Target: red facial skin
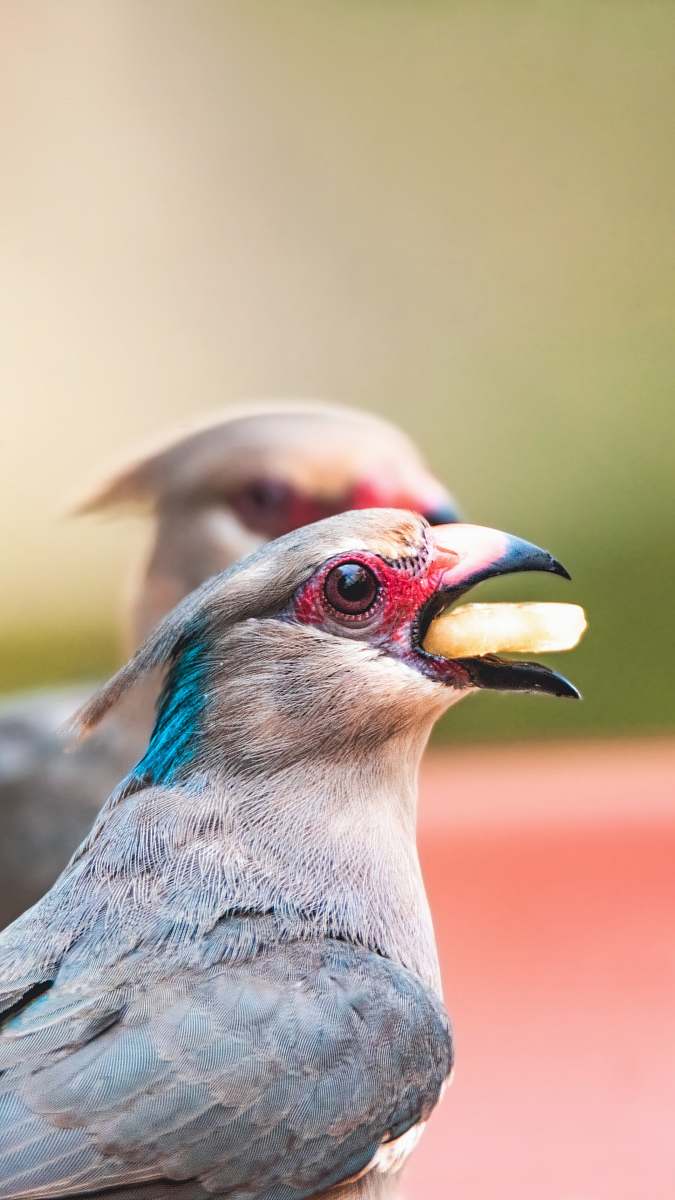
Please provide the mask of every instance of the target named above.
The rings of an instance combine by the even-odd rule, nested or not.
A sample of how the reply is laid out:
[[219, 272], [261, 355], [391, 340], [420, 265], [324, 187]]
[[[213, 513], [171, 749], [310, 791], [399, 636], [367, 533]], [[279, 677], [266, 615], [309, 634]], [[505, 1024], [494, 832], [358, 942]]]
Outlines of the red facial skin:
[[449, 497], [441, 485], [431, 479], [420, 483], [419, 491], [393, 490], [373, 480], [362, 480], [357, 483], [347, 498], [344, 510], [355, 510], [373, 508], [398, 508], [415, 512], [424, 513], [449, 504]]
[[319, 497], [297, 491], [288, 484], [279, 480], [264, 479], [251, 483], [228, 497], [228, 504], [251, 531], [272, 538], [344, 511], [389, 507], [421, 512], [426, 512], [438, 504], [447, 503], [448, 499], [439, 484], [432, 496], [430, 484], [420, 488], [420, 494], [392, 490], [371, 480], [363, 480], [341, 495], [334, 497]]
[[[499, 572], [499, 564], [508, 561], [510, 549], [525, 547], [539, 554], [544, 553], [497, 530], [457, 524], [428, 528], [418, 556], [391, 561], [365, 551], [346, 552], [325, 562], [298, 592], [293, 603], [293, 615], [299, 622], [321, 627], [332, 633], [360, 639], [379, 647], [438, 681], [461, 687], [471, 686], [471, 676], [462, 663], [427, 654], [421, 646], [420, 616], [427, 602], [438, 592], [455, 599], [477, 582]], [[372, 571], [379, 584], [378, 598], [364, 614], [341, 613], [327, 601], [324, 585], [327, 577], [338, 565], [358, 562]]]
[[[483, 687], [504, 691], [534, 691], [579, 699], [579, 692], [567, 679], [546, 667], [526, 662], [504, 662], [497, 654], [449, 660], [429, 654], [421, 647], [427, 621], [479, 582], [503, 574], [524, 571], [543, 571], [570, 579], [564, 567], [546, 551], [524, 540], [490, 528], [454, 523], [422, 526], [419, 555], [392, 561], [366, 551], [345, 552], [324, 563], [297, 593], [290, 610], [298, 622], [320, 627], [334, 635], [359, 639], [382, 650], [438, 682], [461, 689]], [[360, 579], [352, 572], [339, 572], [324, 586], [331, 571], [351, 563], [366, 567], [376, 582]], [[369, 605], [361, 614], [360, 605]]]
[[286, 483], [270, 480], [262, 480], [250, 484], [228, 497], [228, 504], [239, 517], [248, 529], [269, 539], [275, 538], [295, 529], [343, 511], [339, 501], [334, 502], [297, 492]]
[[[402, 560], [392, 563], [365, 551], [339, 555], [323, 564], [297, 594], [293, 603], [293, 615], [299, 623], [320, 627], [330, 632], [365, 641], [374, 646], [386, 646], [389, 653], [439, 681], [461, 687], [470, 684], [468, 675], [458, 664], [426, 654], [418, 644], [415, 632], [417, 619], [425, 603], [442, 587], [457, 559], [447, 552], [422, 558]], [[373, 572], [379, 583], [379, 595], [366, 613], [357, 615], [339, 612], [327, 600], [324, 589], [327, 577], [339, 564], [360, 563]]]

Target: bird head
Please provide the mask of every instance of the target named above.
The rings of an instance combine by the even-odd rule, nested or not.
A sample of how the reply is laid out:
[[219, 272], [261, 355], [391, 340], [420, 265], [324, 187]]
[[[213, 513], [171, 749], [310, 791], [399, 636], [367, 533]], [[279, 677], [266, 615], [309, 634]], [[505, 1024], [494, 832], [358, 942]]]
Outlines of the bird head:
[[79, 506], [79, 512], [95, 512], [126, 504], [149, 508], [155, 515], [155, 540], [140, 582], [135, 587], [130, 641], [135, 647], [168, 609], [206, 578], [248, 554], [259, 544], [341, 511], [378, 507], [398, 507], [421, 512], [434, 524], [458, 520], [456, 505], [445, 488], [431, 473], [410, 439], [386, 420], [355, 410], [306, 403], [235, 411], [226, 418], [170, 443], [112, 476]]
[[138, 769], [153, 783], [173, 783], [194, 772], [217, 770], [263, 774], [305, 761], [353, 762], [387, 746], [407, 746], [405, 757], [418, 758], [434, 720], [456, 700], [475, 690], [530, 691], [573, 697], [579, 693], [564, 677], [542, 665], [462, 652], [461, 634], [453, 633], [451, 657], [443, 654], [443, 638], [435, 637], [433, 654], [426, 647], [431, 623], [481, 581], [512, 572], [541, 571], [569, 577], [553, 556], [526, 541], [492, 529], [459, 524], [432, 527], [422, 516], [398, 510], [373, 509], [334, 516], [279, 538], [199, 588], [167, 617], [136, 655], [80, 715], [81, 728], [90, 728], [140, 675], [159, 667], [167, 672], [150, 747]]
[[131, 660], [80, 713], [79, 730], [89, 730], [147, 671], [163, 670], [165, 680], [148, 749], [105, 806], [90, 837], [73, 861], [74, 878], [100, 879], [104, 904], [114, 894], [122, 864], [152, 861], [160, 880], [147, 902], [148, 922], [161, 912], [161, 937], [191, 938], [190, 928], [214, 928], [224, 911], [274, 914], [291, 936], [333, 936], [371, 948], [413, 970], [432, 987], [440, 988], [438, 962], [416, 849], [415, 829], [418, 763], [433, 723], [450, 704], [476, 689], [531, 690], [573, 697], [574, 686], [545, 667], [463, 654], [456, 629], [450, 640], [453, 657], [442, 654], [443, 626], [429, 653], [429, 630], [475, 583], [510, 571], [566, 572], [551, 556], [531, 544], [493, 530], [464, 525], [432, 526], [414, 513], [386, 509], [344, 513], [283, 536], [201, 586], [170, 613]]

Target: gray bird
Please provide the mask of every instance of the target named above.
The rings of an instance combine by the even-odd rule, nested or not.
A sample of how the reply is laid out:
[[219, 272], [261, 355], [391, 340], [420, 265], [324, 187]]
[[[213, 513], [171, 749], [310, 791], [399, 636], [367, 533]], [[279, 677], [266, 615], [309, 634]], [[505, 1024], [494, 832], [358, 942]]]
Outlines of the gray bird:
[[577, 695], [571, 684], [544, 667], [489, 658], [451, 660], [424, 652], [423, 643], [430, 619], [481, 579], [524, 569], [566, 573], [545, 551], [496, 531], [458, 524], [433, 530], [422, 517], [396, 509], [338, 515], [276, 540], [203, 585], [169, 614], [137, 653], [80, 713], [79, 727], [89, 731], [153, 670], [165, 676], [152, 736], [143, 757], [108, 799], [93, 829], [51, 891], [0, 937], [0, 1200], [77, 1196], [148, 1200], [295, 1200], [327, 1194], [346, 1200], [393, 1195], [396, 1174], [439, 1097], [452, 1065], [451, 1035], [441, 996], [438, 960], [415, 840], [418, 765], [433, 722], [458, 698], [481, 687]]
[[[455, 519], [455, 507], [446, 489], [433, 477], [410, 440], [390, 423], [368, 414], [344, 408], [299, 403], [233, 411], [229, 416], [144, 456], [106, 481], [79, 508], [88, 514], [130, 505], [152, 513], [152, 536], [148, 556], [134, 578], [124, 641], [128, 653], [137, 647], [163, 615], [205, 579], [248, 554], [262, 542], [334, 512], [373, 506], [399, 506], [423, 512], [436, 523]], [[103, 730], [74, 754], [63, 754], [62, 724], [91, 693], [93, 684], [11, 698], [0, 709], [0, 928], [47, 890], [84, 836], [117, 779], [129, 769], [144, 746], [152, 726], [158, 682], [149, 678]]]

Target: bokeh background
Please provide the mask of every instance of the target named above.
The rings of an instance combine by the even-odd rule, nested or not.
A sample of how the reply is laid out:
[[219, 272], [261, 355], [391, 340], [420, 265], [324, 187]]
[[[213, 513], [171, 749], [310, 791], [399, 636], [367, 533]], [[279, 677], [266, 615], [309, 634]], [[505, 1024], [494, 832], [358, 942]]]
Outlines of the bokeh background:
[[592, 633], [564, 665], [586, 694], [583, 705], [525, 697], [473, 696], [445, 718], [423, 777], [421, 845], [459, 1049], [456, 1080], [410, 1169], [408, 1200], [672, 1200], [675, 1190], [672, 1114], [675, 1109], [675, 870], [675, 639], [673, 635], [675, 472], [674, 8], [671, 0], [244, 0], [4, 0], [0, 7], [0, 404], [0, 691], [102, 674], [117, 662], [117, 621], [126, 578], [144, 543], [143, 520], [67, 519], [68, 504], [147, 439], [244, 398], [317, 396], [368, 407], [396, 419], [419, 441], [472, 520], [509, 529], [548, 547], [571, 569], [575, 582], [521, 577], [481, 589], [481, 596], [578, 600], [588, 608]]
[[363, 0], [228, 3], [223, 0], [69, 0], [61, 4], [5, 0], [0, 9], [2, 191], [0, 198], [0, 391], [1, 689], [103, 672], [117, 661], [115, 625], [125, 576], [143, 541], [142, 521], [67, 520], [66, 507], [105, 467], [176, 423], [249, 396], [323, 396], [385, 412], [411, 431], [460, 498], [470, 519], [515, 531], [550, 547], [571, 568], [574, 586], [517, 580], [492, 594], [576, 599], [588, 605], [593, 634], [567, 667], [587, 696], [583, 705], [481, 697], [462, 706], [441, 728], [445, 738], [666, 730], [674, 725], [672, 621], [675, 427], [673, 334], [675, 170], [671, 124], [675, 97], [673, 5], [654, 2], [418, 2]]

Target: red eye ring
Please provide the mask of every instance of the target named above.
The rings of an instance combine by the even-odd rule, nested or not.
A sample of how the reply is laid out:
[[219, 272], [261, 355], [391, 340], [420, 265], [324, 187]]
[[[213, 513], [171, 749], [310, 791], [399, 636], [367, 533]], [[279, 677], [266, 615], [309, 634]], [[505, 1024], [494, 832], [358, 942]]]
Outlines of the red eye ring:
[[375, 605], [380, 595], [380, 583], [374, 571], [363, 563], [356, 561], [347, 561], [338, 564], [329, 571], [324, 582], [324, 596], [329, 606], [337, 613], [344, 617], [360, 617], [369, 613]]

